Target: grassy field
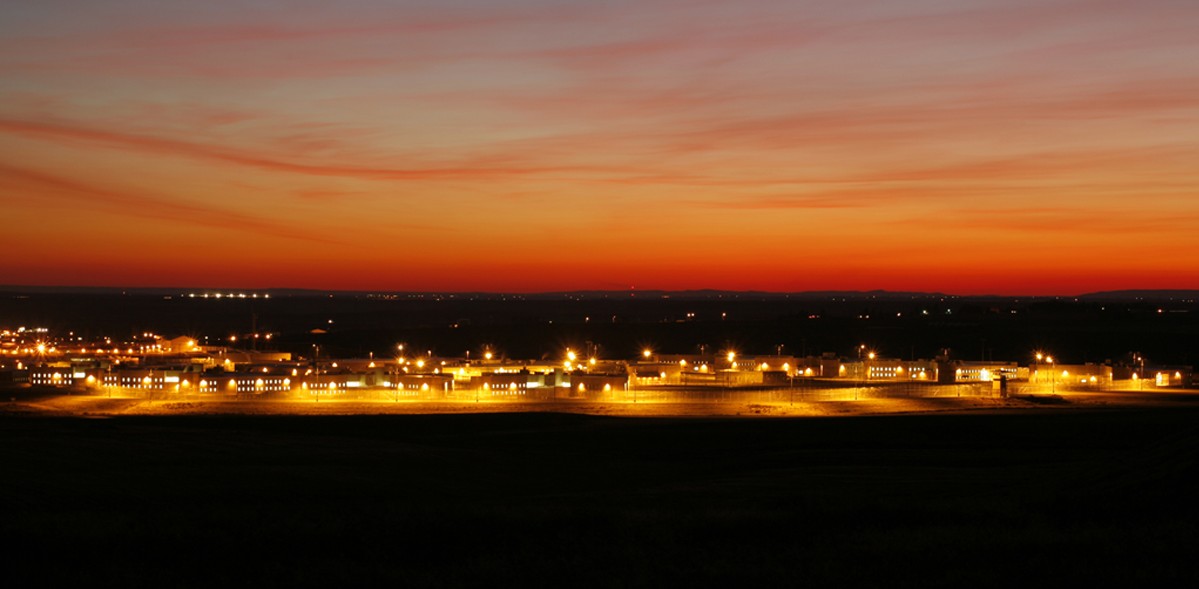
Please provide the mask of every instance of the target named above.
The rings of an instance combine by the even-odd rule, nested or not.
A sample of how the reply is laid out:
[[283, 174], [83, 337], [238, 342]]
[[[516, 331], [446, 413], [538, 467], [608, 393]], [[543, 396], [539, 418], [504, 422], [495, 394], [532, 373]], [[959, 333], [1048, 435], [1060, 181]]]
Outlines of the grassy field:
[[628, 418], [548, 413], [469, 415], [255, 416], [122, 416], [98, 419], [0, 414], [0, 451], [5, 577], [18, 583], [207, 586], [220, 583], [301, 586], [364, 584], [427, 586], [502, 584], [616, 586], [769, 584], [803, 586], [844, 586], [1193, 585], [1199, 579], [1195, 480], [1199, 480], [1199, 407], [1162, 408], [817, 418]]

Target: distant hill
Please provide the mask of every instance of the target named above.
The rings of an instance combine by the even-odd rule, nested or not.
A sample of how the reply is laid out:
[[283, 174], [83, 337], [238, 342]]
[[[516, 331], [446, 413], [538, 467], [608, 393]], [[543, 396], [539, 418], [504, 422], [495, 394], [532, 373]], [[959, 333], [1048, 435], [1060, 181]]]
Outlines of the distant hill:
[[1170, 290], [1124, 290], [1106, 291], [1084, 294], [1077, 297], [1081, 300], [1098, 301], [1106, 301], [1110, 300], [1121, 301], [1135, 300], [1140, 301], [1174, 301], [1193, 302], [1199, 299], [1199, 290]]
[[366, 291], [272, 288], [141, 287], [51, 286], [0, 285], [0, 293], [21, 294], [69, 294], [155, 296], [177, 296], [190, 294], [269, 293], [273, 296], [292, 297], [358, 296], [367, 297], [423, 298], [555, 300], [567, 299], [590, 300], [636, 299], [721, 300], [867, 300], [890, 301], [936, 299], [997, 300], [1020, 299], [1076, 299], [1086, 301], [1178, 301], [1191, 302], [1199, 300], [1199, 290], [1118, 290], [1089, 293], [1073, 296], [1033, 295], [959, 295], [934, 292], [871, 290], [867, 291], [833, 290], [789, 292], [741, 291], [702, 289], [674, 291], [664, 290], [586, 290], [531, 293], [471, 292]]
[[935, 298], [961, 298], [957, 296], [936, 292], [917, 292], [874, 290], [868, 291], [814, 291], [792, 292], [741, 291], [703, 289], [674, 291], [662, 290], [589, 290], [530, 293], [473, 292], [361, 291], [273, 288], [246, 289], [241, 288], [169, 287], [127, 287], [54, 286], [0, 285], [0, 293], [25, 294], [70, 294], [168, 296], [212, 294], [269, 293], [273, 296], [382, 296], [404, 298], [437, 297], [472, 299], [514, 298], [530, 300], [583, 299], [626, 299], [630, 298], [649, 299], [715, 300], [724, 299], [760, 300], [822, 300], [837, 299], [860, 300], [905, 300]]

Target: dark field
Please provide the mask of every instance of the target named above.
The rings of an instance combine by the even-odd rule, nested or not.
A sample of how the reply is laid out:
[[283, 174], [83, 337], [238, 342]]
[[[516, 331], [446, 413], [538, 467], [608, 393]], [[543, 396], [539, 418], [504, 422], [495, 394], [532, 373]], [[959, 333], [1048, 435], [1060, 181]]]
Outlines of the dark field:
[[1182, 405], [1166, 409], [1083, 409], [967, 415], [922, 415], [768, 420], [619, 418], [564, 414], [126, 417], [102, 419], [0, 416], [5, 585], [50, 584], [151, 586], [238, 585], [338, 586], [371, 583], [417, 586], [526, 584], [623, 586], [763, 584], [797, 586], [1190, 585], [1199, 580], [1194, 562], [1199, 410]]
[[[401, 341], [411, 350], [452, 357], [481, 354], [485, 345], [506, 357], [522, 359], [559, 358], [565, 348], [595, 349], [601, 358], [634, 358], [647, 346], [665, 354], [690, 354], [734, 349], [745, 355], [782, 353], [801, 356], [828, 352], [855, 358], [861, 343], [892, 358], [932, 358], [948, 347], [955, 359], [1030, 361], [1034, 350], [1049, 350], [1065, 363], [1124, 361], [1133, 350], [1160, 364], [1193, 366], [1198, 363], [1199, 304], [1192, 300], [1124, 300], [946, 296], [855, 293], [844, 297], [730, 293], [724, 298], [677, 292], [671, 297], [617, 293], [582, 297], [541, 295], [535, 298], [499, 299], [500, 295], [382, 299], [355, 292], [328, 296], [278, 294], [269, 300], [203, 300], [171, 295], [79, 293], [0, 293], [0, 327], [41, 326], [60, 336], [71, 331], [88, 339], [110, 336], [117, 342], [146, 331], [199, 338], [200, 343], [225, 344], [229, 335], [244, 337], [254, 329], [275, 333], [270, 346], [308, 358], [317, 344], [324, 357], [391, 357]], [[328, 333], [311, 334], [315, 327]]]

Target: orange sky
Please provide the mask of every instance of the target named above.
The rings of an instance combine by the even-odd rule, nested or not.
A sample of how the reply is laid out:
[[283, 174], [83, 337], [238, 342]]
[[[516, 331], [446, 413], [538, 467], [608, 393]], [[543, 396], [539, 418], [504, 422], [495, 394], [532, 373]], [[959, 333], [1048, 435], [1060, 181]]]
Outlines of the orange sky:
[[518, 291], [590, 289], [933, 290], [953, 293], [1071, 294], [1111, 288], [1199, 288], [1199, 5], [1191, 0], [819, 2], [680, 0], [608, 1], [247, 2], [167, 3], [48, 0], [0, 7], [0, 206], [0, 284]]

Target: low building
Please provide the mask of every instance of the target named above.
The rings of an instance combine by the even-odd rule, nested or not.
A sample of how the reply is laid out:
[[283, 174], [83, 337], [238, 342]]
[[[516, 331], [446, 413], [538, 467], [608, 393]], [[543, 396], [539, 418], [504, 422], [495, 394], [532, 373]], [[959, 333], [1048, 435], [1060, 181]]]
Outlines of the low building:
[[574, 396], [579, 396], [591, 399], [602, 399], [614, 393], [626, 390], [629, 386], [629, 376], [625, 374], [610, 374], [576, 373], [571, 375], [571, 389]]

